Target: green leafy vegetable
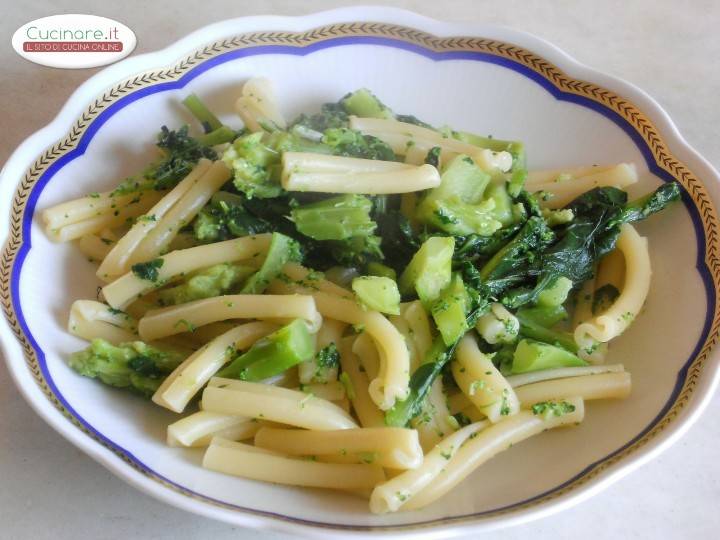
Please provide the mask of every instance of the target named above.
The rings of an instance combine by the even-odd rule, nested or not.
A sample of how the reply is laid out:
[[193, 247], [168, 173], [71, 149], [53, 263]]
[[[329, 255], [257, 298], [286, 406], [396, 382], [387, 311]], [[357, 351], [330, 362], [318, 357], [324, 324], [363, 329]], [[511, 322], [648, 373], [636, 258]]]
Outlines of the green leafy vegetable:
[[131, 266], [131, 270], [138, 278], [153, 282], [157, 282], [159, 277], [159, 270], [163, 265], [165, 261], [161, 258], [157, 258], [150, 261], [135, 264]]
[[87, 349], [71, 354], [69, 361], [70, 367], [81, 375], [91, 378], [96, 378], [108, 385], [120, 388], [125, 388], [149, 397], [156, 391], [166, 376], [170, 373], [182, 362], [183, 358], [177, 353], [159, 350], [140, 341], [125, 343], [115, 346], [100, 338], [93, 340]]

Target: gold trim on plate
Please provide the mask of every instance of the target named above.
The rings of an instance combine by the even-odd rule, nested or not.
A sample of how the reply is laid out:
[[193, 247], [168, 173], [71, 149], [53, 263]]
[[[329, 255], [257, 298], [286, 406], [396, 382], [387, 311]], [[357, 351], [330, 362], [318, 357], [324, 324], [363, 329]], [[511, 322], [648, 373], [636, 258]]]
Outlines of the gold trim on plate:
[[332, 24], [301, 33], [285, 32], [252, 32], [217, 41], [198, 50], [171, 66], [142, 73], [127, 79], [111, 88], [95, 100], [75, 122], [65, 138], [43, 152], [26, 172], [15, 193], [11, 213], [10, 234], [0, 261], [0, 299], [7, 320], [23, 348], [27, 365], [43, 392], [57, 409], [75, 425], [138, 471], [177, 492], [213, 505], [301, 524], [333, 529], [360, 530], [392, 530], [431, 527], [452, 523], [476, 521], [514, 512], [544, 503], [573, 491], [648, 443], [673, 422], [690, 400], [710, 351], [717, 341], [720, 328], [720, 306], [716, 305], [709, 333], [699, 352], [689, 365], [687, 376], [677, 397], [669, 409], [641, 439], [614, 455], [597, 464], [581, 477], [546, 495], [522, 504], [482, 514], [434, 520], [426, 523], [387, 527], [351, 526], [314, 522], [251, 509], [243, 509], [198, 495], [173, 484], [140, 466], [124, 452], [107, 443], [90, 431], [72, 414], [64, 408], [45, 380], [39, 366], [37, 355], [20, 325], [12, 303], [10, 286], [12, 269], [24, 240], [22, 228], [23, 217], [30, 194], [43, 173], [60, 158], [78, 146], [82, 136], [102, 111], [123, 97], [148, 87], [177, 80], [194, 67], [227, 52], [267, 45], [281, 45], [301, 48], [332, 39], [352, 37], [375, 37], [390, 38], [437, 52], [460, 51], [484, 53], [513, 61], [537, 73], [561, 91], [591, 99], [617, 114], [630, 124], [650, 148], [657, 165], [682, 184], [699, 213], [706, 240], [706, 263], [711, 276], [716, 298], [720, 297], [720, 260], [718, 256], [718, 216], [706, 188], [681, 161], [671, 154], [667, 145], [652, 122], [634, 104], [614, 93], [590, 82], [573, 79], [556, 66], [534, 53], [512, 44], [475, 37], [459, 37], [441, 38], [411, 28], [390, 24], [366, 22]]

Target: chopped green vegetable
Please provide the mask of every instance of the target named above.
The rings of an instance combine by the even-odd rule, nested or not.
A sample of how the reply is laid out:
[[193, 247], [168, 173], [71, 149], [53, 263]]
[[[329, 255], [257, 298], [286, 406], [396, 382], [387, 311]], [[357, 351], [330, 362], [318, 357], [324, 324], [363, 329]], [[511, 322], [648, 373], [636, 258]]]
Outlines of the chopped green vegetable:
[[125, 343], [115, 346], [104, 340], [98, 338], [93, 340], [87, 349], [71, 354], [69, 361], [70, 367], [81, 375], [91, 378], [96, 378], [108, 385], [120, 388], [125, 388], [149, 397], [156, 391], [166, 376], [170, 373], [182, 362], [183, 358], [177, 353], [162, 351], [139, 341]]
[[220, 191], [213, 195], [210, 201], [199, 213], [193, 223], [193, 231], [196, 238], [202, 242], [214, 242], [239, 237], [263, 233], [272, 230], [272, 225], [265, 220], [257, 217], [245, 210], [243, 197], [228, 192]]
[[200, 98], [195, 94], [189, 94], [182, 102], [199, 122], [202, 124], [204, 132], [209, 133], [215, 130], [219, 129], [224, 126], [217, 117], [211, 112]]
[[252, 381], [259, 381], [279, 374], [298, 363], [311, 359], [314, 353], [314, 346], [313, 339], [308, 330], [305, 321], [296, 318], [296, 320], [265, 337], [259, 340], [246, 352], [238, 356], [219, 372], [217, 376]]
[[544, 307], [552, 307], [562, 305], [567, 299], [569, 293], [573, 286], [573, 282], [569, 279], [563, 276], [559, 276], [553, 284], [538, 294], [537, 299], [537, 305]]
[[442, 292], [439, 298], [432, 304], [431, 311], [432, 316], [441, 335], [446, 346], [450, 346], [463, 336], [468, 329], [466, 318], [470, 302], [462, 278], [460, 274], [455, 274], [452, 279], [451, 283]]
[[241, 294], [261, 294], [267, 287], [269, 283], [279, 275], [284, 265], [289, 262], [301, 262], [301, 256], [300, 247], [297, 241], [280, 233], [273, 233], [266, 257], [260, 269], [249, 278], [241, 290]]
[[397, 158], [392, 149], [387, 143], [371, 135], [365, 135], [358, 131], [347, 128], [330, 128], [325, 131], [322, 137], [322, 142], [330, 147], [335, 155], [357, 157], [357, 158], [381, 160], [386, 161], [395, 161]]
[[223, 263], [198, 271], [187, 278], [185, 283], [160, 291], [159, 295], [161, 303], [165, 305], [174, 305], [211, 297], [233, 293], [245, 279], [254, 272], [252, 268], [238, 264]]
[[330, 343], [319, 351], [316, 356], [317, 365], [321, 368], [327, 369], [332, 368], [338, 368], [340, 357], [335, 343]]
[[558, 402], [554, 401], [545, 401], [533, 405], [531, 409], [534, 415], [541, 415], [548, 419], [553, 416], [558, 417], [574, 412], [576, 408], [573, 404], [563, 401]]
[[368, 90], [363, 88], [347, 95], [341, 101], [347, 113], [361, 117], [366, 117], [386, 119], [394, 119], [394, 113]]
[[392, 315], [399, 315], [400, 311], [400, 294], [395, 281], [387, 277], [371, 276], [361, 276], [352, 280], [352, 289], [357, 297], [361, 304], [369, 309]]
[[405, 296], [415, 290], [425, 306], [430, 307], [434, 301], [438, 299], [441, 293], [450, 283], [451, 278], [452, 256], [454, 248], [454, 239], [450, 237], [429, 237], [415, 254], [400, 278], [399, 285], [400, 290]]
[[153, 260], [141, 263], [138, 263], [131, 266], [131, 270], [138, 278], [153, 282], [157, 282], [159, 277], [159, 270], [163, 265], [164, 261], [161, 257]]
[[514, 354], [512, 368], [512, 373], [517, 374], [540, 370], [563, 367], [584, 366], [588, 364], [585, 361], [565, 349], [549, 344], [527, 339], [524, 339], [519, 342]]
[[344, 240], [358, 236], [368, 236], [374, 233], [377, 226], [370, 216], [372, 208], [372, 202], [366, 197], [359, 195], [343, 195], [295, 208], [291, 213], [292, 218], [299, 232], [316, 240]]
[[396, 282], [397, 275], [395, 270], [381, 263], [375, 262], [371, 262], [367, 264], [366, 271], [367, 274], [373, 276], [385, 277], [390, 279]]

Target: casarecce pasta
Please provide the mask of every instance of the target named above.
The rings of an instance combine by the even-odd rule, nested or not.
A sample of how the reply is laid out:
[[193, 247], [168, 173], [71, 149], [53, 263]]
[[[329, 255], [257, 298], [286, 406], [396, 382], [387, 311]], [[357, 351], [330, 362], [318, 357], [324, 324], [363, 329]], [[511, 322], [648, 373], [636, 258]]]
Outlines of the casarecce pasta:
[[435, 502], [496, 454], [541, 432], [582, 422], [588, 401], [628, 397], [633, 380], [622, 364], [604, 364], [606, 356], [614, 359], [609, 342], [626, 332], [641, 311], [651, 287], [649, 243], [634, 225], [679, 199], [679, 185], [670, 182], [633, 201], [624, 189], [639, 185], [642, 177], [633, 163], [528, 171], [523, 144], [427, 124], [412, 116], [396, 114], [365, 88], [289, 122], [266, 79], [251, 79], [240, 89], [235, 109], [243, 126], [225, 126], [195, 94], [183, 100], [205, 132], [191, 136], [188, 126], [159, 133], [160, 159], [109, 191], [98, 192], [43, 210], [43, 222], [51, 240], [76, 243], [101, 282], [97, 298], [76, 299], [69, 310], [68, 331], [91, 345], [71, 356], [68, 364], [80, 374], [135, 393], [178, 415], [167, 428], [168, 446], [205, 449], [203, 466], [216, 472], [271, 482], [368, 494], [370, 512], [381, 513], [417, 509]]

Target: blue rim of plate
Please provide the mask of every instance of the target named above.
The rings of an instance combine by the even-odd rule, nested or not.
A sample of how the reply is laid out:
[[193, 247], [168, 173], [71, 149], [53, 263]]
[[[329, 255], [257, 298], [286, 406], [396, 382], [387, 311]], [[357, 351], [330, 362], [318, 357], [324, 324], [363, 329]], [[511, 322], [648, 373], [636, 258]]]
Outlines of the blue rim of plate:
[[[686, 169], [681, 180], [659, 165], [651, 145], [627, 116], [598, 101], [594, 84], [570, 80], [588, 87], [587, 94], [583, 95], [581, 86], [573, 85], [570, 91], [563, 90], [537, 69], [537, 59], [565, 77], [561, 71], [543, 59], [513, 45], [477, 38], [437, 38], [413, 29], [377, 23], [348, 23], [316, 29], [305, 34], [277, 33], [281, 37], [296, 36], [305, 37], [309, 44], [296, 39], [290, 44], [253, 44], [253, 36], [261, 36], [261, 41], [266, 41], [271, 32], [238, 37], [243, 47], [215, 54], [193, 66], [192, 55], [185, 60], [189, 66], [177, 79], [164, 82], [149, 78], [152, 83], [124, 95], [117, 94], [92, 120], [80, 135], [72, 138], [78, 143], [69, 151], [55, 152], [58, 157], [44, 167], [31, 186], [29, 196], [14, 208], [14, 215], [22, 215], [19, 248], [6, 247], [5, 257], [10, 256], [10, 305], [5, 305], [6, 315], [21, 341], [25, 338], [33, 350], [25, 352], [36, 360], [40, 373], [35, 375], [54, 404], [85, 432], [111, 450], [134, 468], [185, 495], [222, 507], [310, 526], [344, 530], [394, 530], [433, 526], [493, 516], [535, 505], [565, 493], [594, 471], [601, 472], [599, 467], [610, 463], [650, 434], [675, 406], [683, 406], [687, 399], [679, 403], [677, 398], [687, 385], [688, 371], [704, 349], [706, 355], [712, 343], [708, 340], [717, 320], [716, 292], [719, 280], [706, 261], [708, 242], [705, 227], [708, 219], [716, 220], [709, 198], [703, 202], [710, 207], [710, 217], [702, 215], [698, 205], [697, 187], [689, 191], [686, 183], [690, 174]], [[353, 45], [373, 45], [400, 49], [420, 55], [435, 61], [468, 60], [495, 64], [515, 71], [537, 83], [557, 99], [586, 107], [608, 118], [628, 134], [641, 152], [651, 172], [664, 181], [683, 180], [683, 201], [691, 217], [696, 236], [698, 252], [696, 267], [704, 283], [707, 302], [706, 318], [700, 338], [686, 362], [678, 373], [675, 386], [662, 410], [641, 432], [615, 451], [589, 465], [578, 474], [549, 490], [519, 502], [480, 512], [404, 524], [375, 526], [347, 525], [315, 521], [234, 505], [193, 491], [152, 470], [137, 457], [105, 436], [77, 413], [57, 388], [49, 372], [45, 356], [26, 323], [19, 295], [19, 281], [24, 261], [31, 247], [30, 232], [38, 197], [51, 178], [68, 163], [84, 154], [94, 135], [111, 116], [133, 102], [151, 94], [183, 88], [190, 81], [216, 66], [242, 58], [267, 54], [307, 55], [328, 48]], [[488, 50], [438, 50], [438, 46], [467, 48], [473, 46], [475, 39], [474, 47]], [[330, 27], [331, 38], [322, 32]], [[507, 56], [503, 56], [503, 46], [509, 51]], [[381, 35], [352, 35], [374, 33]], [[678, 168], [685, 166], [675, 161]]]

